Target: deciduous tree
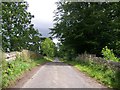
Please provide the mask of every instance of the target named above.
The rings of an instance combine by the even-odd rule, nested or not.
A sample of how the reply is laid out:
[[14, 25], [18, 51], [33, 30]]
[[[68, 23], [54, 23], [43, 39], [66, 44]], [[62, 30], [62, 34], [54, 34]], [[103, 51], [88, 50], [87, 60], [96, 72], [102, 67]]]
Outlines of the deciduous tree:
[[31, 24], [31, 19], [35, 16], [31, 15], [31, 13], [27, 11], [28, 5], [28, 3], [26, 2], [2, 2], [2, 45], [3, 49], [5, 52], [12, 51], [18, 51], [24, 49], [32, 50], [35, 51], [39, 52], [39, 46], [40, 48], [39, 42], [40, 44], [40, 38], [41, 34], [37, 31], [39, 30], [34, 29], [33, 24]]
[[50, 38], [46, 38], [41, 44], [41, 49], [43, 52], [43, 54], [45, 54], [50, 57], [54, 57], [55, 56], [55, 52], [56, 48], [55, 50], [55, 44]]

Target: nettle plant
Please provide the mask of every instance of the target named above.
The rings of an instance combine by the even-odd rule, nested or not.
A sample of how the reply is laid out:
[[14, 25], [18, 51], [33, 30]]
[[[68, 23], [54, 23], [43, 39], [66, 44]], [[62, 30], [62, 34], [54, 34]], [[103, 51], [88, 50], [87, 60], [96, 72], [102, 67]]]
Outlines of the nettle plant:
[[105, 59], [108, 60], [114, 61], [117, 62], [120, 60], [116, 57], [115, 56], [112, 49], [110, 50], [106, 45], [105, 48], [102, 49], [102, 54], [103, 54]]

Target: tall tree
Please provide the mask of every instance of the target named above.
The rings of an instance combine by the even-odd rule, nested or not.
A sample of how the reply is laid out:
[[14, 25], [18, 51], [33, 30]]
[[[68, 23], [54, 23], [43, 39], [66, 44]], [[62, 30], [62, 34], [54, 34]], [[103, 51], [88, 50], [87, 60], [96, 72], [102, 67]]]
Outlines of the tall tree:
[[118, 44], [120, 40], [119, 36], [120, 32], [120, 2], [118, 3], [99, 2], [99, 3], [81, 2], [77, 3], [73, 2], [57, 2], [57, 9], [55, 12], [55, 17], [54, 22], [55, 20], [54, 28], [50, 30], [52, 34], [55, 35], [60, 38], [62, 43], [66, 46], [70, 48], [72, 48], [78, 53], [82, 53], [86, 51], [89, 53], [100, 54], [103, 47], [107, 46], [106, 45], [115, 50], [120, 51], [120, 49], [118, 50], [117, 50], [120, 45], [116, 45], [116, 43]]
[[[9, 51], [13, 51], [25, 49], [31, 49], [31, 47], [36, 47], [36, 48], [31, 50], [36, 50], [35, 49], [37, 48], [38, 51], [39, 48], [38, 44], [40, 41], [40, 35], [38, 31], [34, 29], [33, 25], [31, 23], [31, 19], [35, 16], [31, 15], [31, 13], [27, 11], [28, 5], [28, 3], [26, 2], [2, 2], [2, 45], [3, 49], [5, 52]], [[31, 46], [29, 45], [33, 45]]]

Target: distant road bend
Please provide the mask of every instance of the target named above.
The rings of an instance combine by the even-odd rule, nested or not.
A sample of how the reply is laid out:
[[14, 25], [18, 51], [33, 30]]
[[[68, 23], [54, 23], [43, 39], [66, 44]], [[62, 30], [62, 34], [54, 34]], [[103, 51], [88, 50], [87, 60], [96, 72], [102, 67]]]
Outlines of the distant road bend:
[[19, 88], [107, 88], [98, 83], [93, 79], [89, 77], [88, 77], [84, 74], [76, 70], [71, 66], [66, 64], [59, 61], [57, 57], [53, 62], [47, 63], [41, 67], [39, 69], [25, 84], [21, 87]]

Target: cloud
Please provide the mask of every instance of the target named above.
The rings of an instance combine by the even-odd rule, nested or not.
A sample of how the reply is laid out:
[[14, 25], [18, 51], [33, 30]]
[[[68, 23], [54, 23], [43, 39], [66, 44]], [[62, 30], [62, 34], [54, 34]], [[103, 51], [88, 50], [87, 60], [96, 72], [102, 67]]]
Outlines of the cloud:
[[54, 38], [53, 41], [55, 44], [60, 43], [60, 40], [59, 42], [57, 38]]
[[28, 3], [29, 4], [28, 11], [32, 13], [31, 14], [35, 16], [35, 17], [36, 18], [32, 19], [32, 23], [33, 23], [35, 28], [39, 30], [39, 31], [43, 36], [48, 37], [51, 35], [47, 34], [50, 32], [49, 28], [53, 27], [53, 18], [54, 14], [53, 11], [57, 9], [56, 8], [55, 2], [59, 0], [52, 0], [48, 2], [48, 0], [26, 0]]
[[41, 36], [48, 37], [52, 35], [49, 34], [50, 30], [49, 28], [52, 28], [53, 24], [50, 22], [43, 22], [35, 20], [36, 21], [32, 21], [32, 23], [36, 23], [34, 25], [35, 28], [39, 30], [39, 32], [43, 35]]

